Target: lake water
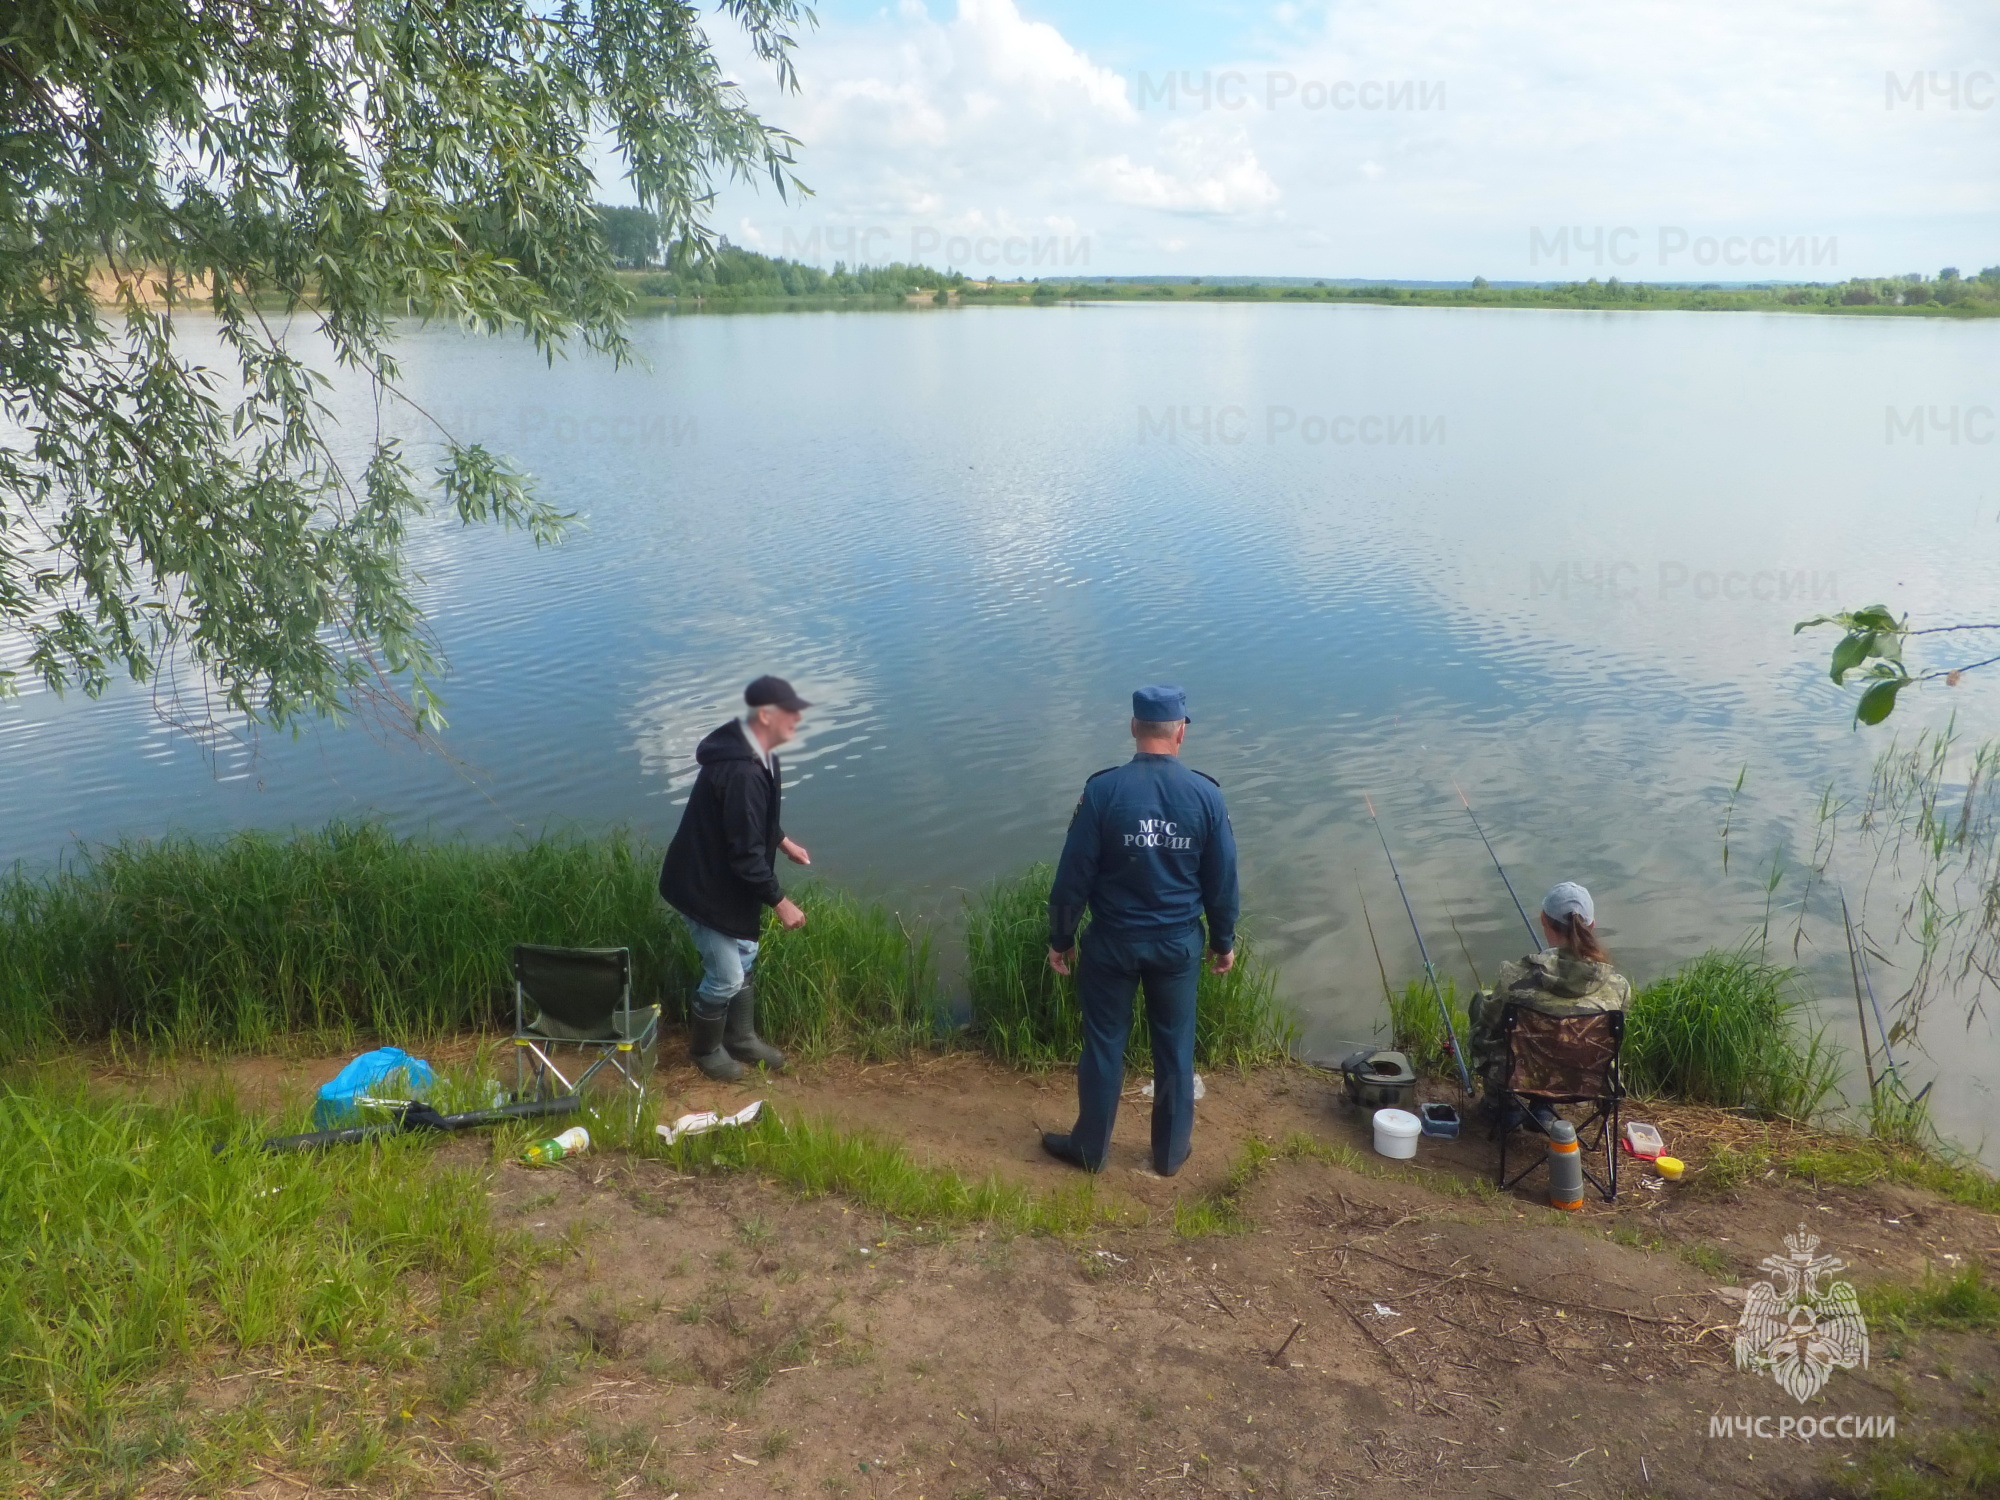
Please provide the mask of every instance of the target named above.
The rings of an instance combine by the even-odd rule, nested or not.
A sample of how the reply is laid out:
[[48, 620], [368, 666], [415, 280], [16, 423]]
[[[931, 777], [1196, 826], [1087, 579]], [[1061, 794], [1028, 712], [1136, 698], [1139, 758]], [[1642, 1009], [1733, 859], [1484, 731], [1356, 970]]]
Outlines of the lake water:
[[[1392, 975], [1413, 976], [1417, 957], [1362, 799], [1379, 807], [1439, 967], [1466, 978], [1462, 942], [1484, 974], [1523, 945], [1520, 924], [1451, 787], [1471, 796], [1526, 900], [1563, 877], [1588, 884], [1620, 966], [1642, 981], [1761, 922], [1770, 856], [1805, 859], [1820, 786], [1859, 787], [1886, 732], [1850, 732], [1849, 698], [1825, 680], [1826, 632], [1793, 639], [1793, 622], [1824, 609], [1884, 600], [1934, 618], [1989, 618], [2000, 601], [2000, 325], [1772, 316], [1126, 305], [648, 319], [633, 327], [648, 370], [577, 358], [548, 369], [521, 345], [411, 328], [400, 350], [413, 389], [461, 432], [509, 451], [584, 522], [560, 550], [438, 524], [416, 539], [438, 633], [450, 656], [448, 760], [351, 730], [208, 756], [155, 721], [146, 692], [0, 703], [0, 859], [47, 865], [68, 841], [381, 816], [399, 828], [480, 835], [619, 824], [669, 836], [699, 736], [736, 708], [744, 681], [774, 670], [819, 704], [789, 759], [788, 827], [815, 852], [817, 874], [927, 912], [955, 912], [961, 892], [1055, 853], [1083, 777], [1125, 757], [1129, 689], [1150, 680], [1185, 683], [1194, 716], [1186, 757], [1222, 781], [1242, 846], [1245, 903], [1320, 1056], [1373, 1034], [1384, 1009], [1360, 901], [1364, 893]], [[1926, 1039], [1943, 1123], [1976, 1145], [1995, 1119], [1992, 1028], [1944, 1008]], [[1835, 1034], [1851, 1042], [1853, 1009], [1839, 927], [1819, 924], [1802, 950]], [[1920, 698], [1896, 722], [2000, 726], [2000, 688], [1979, 679]], [[1892, 939], [1895, 901], [1885, 886], [1868, 908], [1871, 931]], [[1718, 832], [1740, 771], [1727, 873]]]

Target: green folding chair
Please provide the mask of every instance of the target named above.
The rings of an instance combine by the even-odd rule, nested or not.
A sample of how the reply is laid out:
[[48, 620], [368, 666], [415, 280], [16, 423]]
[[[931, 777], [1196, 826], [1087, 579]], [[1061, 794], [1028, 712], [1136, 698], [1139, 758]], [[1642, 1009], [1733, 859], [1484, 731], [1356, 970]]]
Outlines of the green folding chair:
[[[516, 991], [515, 1044], [517, 1064], [517, 1097], [538, 1099], [579, 1092], [605, 1069], [642, 1098], [657, 1061], [659, 1006], [634, 1008], [631, 1003], [631, 966], [629, 949], [572, 949], [523, 944], [514, 946], [512, 960]], [[557, 1054], [562, 1049], [575, 1049], [574, 1080], [557, 1065]]]

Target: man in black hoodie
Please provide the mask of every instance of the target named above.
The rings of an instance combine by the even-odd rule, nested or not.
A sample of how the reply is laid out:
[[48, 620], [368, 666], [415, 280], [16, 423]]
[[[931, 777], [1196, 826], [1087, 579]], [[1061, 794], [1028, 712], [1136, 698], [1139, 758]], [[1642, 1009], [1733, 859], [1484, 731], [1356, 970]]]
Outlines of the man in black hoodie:
[[771, 907], [785, 929], [802, 927], [807, 917], [781, 890], [774, 868], [778, 851], [801, 866], [811, 863], [806, 850], [784, 834], [780, 820], [781, 770], [774, 751], [794, 736], [807, 703], [782, 679], [765, 675], [746, 688], [747, 713], [710, 733], [696, 749], [700, 771], [663, 864], [659, 892], [687, 923], [705, 971], [690, 1004], [690, 1055], [703, 1074], [728, 1082], [742, 1077], [747, 1063], [782, 1068], [784, 1055], [757, 1037], [752, 976], [764, 907]]

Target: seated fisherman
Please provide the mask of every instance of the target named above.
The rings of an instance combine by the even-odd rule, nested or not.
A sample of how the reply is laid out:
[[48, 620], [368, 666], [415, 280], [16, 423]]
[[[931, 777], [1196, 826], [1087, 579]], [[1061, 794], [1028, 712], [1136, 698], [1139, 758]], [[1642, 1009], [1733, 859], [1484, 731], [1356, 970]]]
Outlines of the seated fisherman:
[[1551, 946], [1516, 963], [1503, 963], [1495, 989], [1473, 995], [1468, 1007], [1470, 1030], [1468, 1062], [1481, 1081], [1482, 1103], [1489, 1114], [1497, 1108], [1506, 1086], [1506, 1045], [1501, 1029], [1506, 1006], [1518, 1002], [1539, 1010], [1562, 1013], [1580, 1010], [1625, 1010], [1631, 1001], [1631, 983], [1612, 966], [1594, 931], [1594, 905], [1588, 891], [1572, 881], [1553, 886], [1542, 903], [1540, 922]]

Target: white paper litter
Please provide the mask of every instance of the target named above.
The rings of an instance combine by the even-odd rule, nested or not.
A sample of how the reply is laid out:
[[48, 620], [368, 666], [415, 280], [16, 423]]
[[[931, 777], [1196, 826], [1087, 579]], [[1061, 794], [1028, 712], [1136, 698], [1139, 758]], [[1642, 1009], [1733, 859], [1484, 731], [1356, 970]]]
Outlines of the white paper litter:
[[[1199, 1100], [1205, 1097], [1205, 1085], [1202, 1075], [1195, 1073], [1193, 1080], [1193, 1098]], [[1155, 1097], [1155, 1087], [1153, 1082], [1148, 1081], [1140, 1091], [1140, 1097], [1149, 1099]]]
[[681, 1137], [704, 1133], [720, 1127], [733, 1127], [747, 1125], [757, 1118], [765, 1101], [755, 1100], [734, 1114], [721, 1117], [713, 1111], [708, 1111], [686, 1114], [678, 1118], [671, 1126], [663, 1124], [656, 1126], [657, 1134], [668, 1144], [672, 1144]]
[[1373, 1312], [1375, 1316], [1387, 1318], [1397, 1316], [1394, 1309], [1384, 1304], [1377, 1302], [1373, 1304]]

